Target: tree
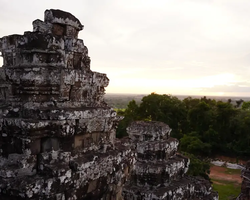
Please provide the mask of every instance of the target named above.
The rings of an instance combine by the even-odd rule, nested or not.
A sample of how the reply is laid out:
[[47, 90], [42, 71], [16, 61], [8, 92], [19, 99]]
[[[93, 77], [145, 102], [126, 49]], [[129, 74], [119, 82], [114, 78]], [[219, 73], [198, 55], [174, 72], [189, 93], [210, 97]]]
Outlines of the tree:
[[171, 95], [161, 95], [154, 93], [149, 94], [151, 95], [146, 96], [142, 99], [142, 103], [140, 104], [139, 111], [141, 118], [146, 119], [150, 119], [155, 121], [159, 121], [163, 122], [167, 124], [172, 128], [172, 133], [176, 136], [174, 137], [180, 138], [182, 135], [183, 130], [183, 126], [181, 126], [185, 123], [186, 119], [186, 110], [184, 105], [181, 100], [178, 99], [178, 98]]
[[204, 101], [200, 101], [197, 105], [190, 109], [189, 108], [188, 114], [188, 118], [189, 124], [191, 131], [196, 131], [200, 133], [198, 134], [203, 134], [203, 132], [207, 131], [212, 123], [213, 119], [213, 113], [211, 108], [209, 104], [205, 103]]
[[182, 154], [190, 159], [190, 163], [189, 168], [187, 174], [193, 176], [200, 176], [208, 180], [210, 180], [209, 176], [210, 172], [210, 166], [209, 162], [202, 160], [198, 158], [192, 154], [184, 152], [182, 152]]
[[202, 136], [202, 141], [210, 145], [210, 153], [213, 154], [217, 154], [219, 150], [220, 145], [219, 134], [216, 130], [213, 129], [212, 124], [207, 131], [206, 130]]
[[242, 107], [243, 110], [250, 110], [250, 101], [246, 102], [243, 102]]
[[181, 151], [184, 151], [195, 155], [206, 156], [210, 154], [211, 150], [211, 145], [209, 143], [205, 143], [203, 142], [198, 138], [197, 133], [193, 132], [189, 134], [191, 135], [184, 135], [180, 140], [180, 147]]
[[216, 105], [214, 126], [215, 130], [219, 133], [219, 137], [220, 143], [221, 152], [225, 153], [229, 153], [231, 150], [228, 148], [227, 143], [230, 143], [234, 138], [233, 132], [231, 130], [233, 119], [237, 114], [237, 109], [233, 108], [233, 107], [230, 103], [226, 102], [218, 101]]
[[169, 125], [172, 129], [172, 136], [180, 140], [180, 146], [183, 151], [186, 151], [196, 155], [205, 156], [214, 154], [231, 155], [249, 155], [250, 151], [250, 136], [249, 132], [250, 128], [250, 102], [244, 102], [241, 109], [233, 107], [230, 101], [224, 102], [203, 97], [199, 99], [190, 97], [186, 98], [182, 101], [171, 95], [160, 95], [155, 93], [151, 93], [143, 98], [141, 104], [136, 104], [135, 100], [130, 102], [125, 110], [119, 110], [117, 113], [125, 117], [118, 125], [117, 136], [121, 137], [126, 135], [126, 128], [131, 121], [138, 120], [148, 120], [161, 121]]
[[200, 99], [195, 98], [193, 99], [192, 97], [188, 97], [184, 99], [183, 102], [187, 110], [189, 110], [195, 107], [200, 103]]
[[131, 100], [133, 101], [130, 101], [125, 110], [125, 111], [120, 110], [116, 113], [119, 115], [124, 116], [124, 117], [120, 122], [118, 125], [116, 132], [116, 136], [119, 138], [121, 138], [125, 136], [127, 136], [126, 128], [128, 127], [129, 123], [131, 123], [133, 121], [139, 120], [141, 119], [139, 113], [139, 108], [135, 100]]
[[250, 128], [250, 110], [248, 110], [240, 109], [234, 117], [231, 124], [230, 129], [232, 135], [231, 144], [231, 149], [230, 149], [235, 155], [242, 156], [246, 156], [248, 157], [250, 153], [250, 136], [249, 132]]

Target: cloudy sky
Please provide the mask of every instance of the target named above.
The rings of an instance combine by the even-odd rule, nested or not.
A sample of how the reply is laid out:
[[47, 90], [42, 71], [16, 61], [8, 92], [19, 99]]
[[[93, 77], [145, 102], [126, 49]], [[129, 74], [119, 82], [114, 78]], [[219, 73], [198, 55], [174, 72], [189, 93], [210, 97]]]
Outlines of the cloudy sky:
[[84, 30], [79, 34], [79, 38], [83, 39], [88, 48], [91, 59], [91, 70], [106, 73], [110, 80], [110, 84], [106, 89], [106, 93], [132, 93], [147, 94], [154, 92], [161, 94], [206, 95], [243, 96], [250, 96], [250, 0], [244, 0], [72, 0], [68, 1], [62, 0], [45, 0], [41, 1], [27, 0], [0, 0], [1, 5], [0, 20], [0, 37], [16, 33], [21, 35], [25, 31], [32, 30], [32, 22], [36, 19], [43, 19], [44, 11], [51, 8], [64, 10], [70, 12], [78, 18], [84, 26]]

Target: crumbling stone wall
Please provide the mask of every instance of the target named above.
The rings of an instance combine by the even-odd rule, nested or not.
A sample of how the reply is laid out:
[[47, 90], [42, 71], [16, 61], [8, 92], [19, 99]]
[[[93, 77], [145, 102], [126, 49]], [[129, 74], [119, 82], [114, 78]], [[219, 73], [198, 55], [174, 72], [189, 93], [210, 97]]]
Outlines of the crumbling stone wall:
[[121, 192], [122, 186], [128, 176], [134, 161], [134, 152], [121, 143], [118, 149], [115, 143], [115, 131], [119, 118], [113, 109], [107, 106], [103, 99], [104, 92], [109, 80], [105, 74], [90, 71], [90, 61], [87, 48], [82, 40], [78, 38], [78, 32], [84, 28], [79, 20], [69, 13], [58, 10], [46, 10], [44, 20], [34, 20], [32, 32], [26, 32], [22, 35], [14, 35], [6, 36], [0, 39], [0, 51], [3, 57], [3, 65], [0, 71], [0, 199], [113, 199], [121, 199]]
[[11, 35], [0, 38], [0, 51], [3, 57], [3, 65], [0, 71], [0, 200], [20, 200], [24, 199], [39, 200], [53, 199], [58, 200], [90, 200], [155, 199], [217, 199], [217, 195], [211, 192], [211, 185], [202, 179], [197, 179], [185, 176], [189, 162], [188, 158], [175, 154], [179, 143], [176, 139], [170, 137], [170, 129], [166, 124], [155, 122], [135, 122], [127, 129], [131, 139], [125, 138], [117, 141], [115, 137], [116, 127], [120, 119], [112, 108], [108, 107], [103, 99], [105, 88], [110, 81], [105, 74], [91, 71], [88, 50], [83, 41], [77, 37], [83, 26], [79, 20], [69, 13], [59, 10], [45, 10], [44, 21], [36, 19], [33, 23], [33, 32], [26, 32], [22, 35]]
[[139, 199], [156, 200], [171, 199], [178, 200], [189, 199], [202, 200], [209, 199], [214, 200], [218, 199], [218, 194], [212, 191], [211, 184], [206, 180], [185, 175], [188, 170], [189, 163], [189, 159], [176, 153], [179, 142], [175, 139], [170, 137], [171, 130], [168, 125], [161, 122], [148, 122], [138, 121], [133, 123], [126, 129], [135, 146], [135, 150], [137, 154], [136, 161], [130, 180], [126, 184], [123, 190], [123, 195], [125, 200], [135, 200]]
[[248, 161], [246, 165], [246, 168], [242, 170], [241, 176], [242, 178], [241, 193], [238, 197], [237, 200], [250, 200], [250, 161]]

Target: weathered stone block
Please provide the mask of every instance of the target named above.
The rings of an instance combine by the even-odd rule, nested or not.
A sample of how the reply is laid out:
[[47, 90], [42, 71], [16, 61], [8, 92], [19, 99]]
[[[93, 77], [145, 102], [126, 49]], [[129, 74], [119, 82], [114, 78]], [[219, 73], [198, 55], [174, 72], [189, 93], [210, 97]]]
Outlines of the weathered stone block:
[[[211, 196], [211, 185], [204, 185], [202, 181], [190, 180], [183, 177], [188, 168], [189, 160], [184, 157], [175, 155], [179, 141], [169, 137], [171, 129], [166, 124], [159, 122], [134, 122], [128, 129], [131, 140], [127, 138], [120, 140], [116, 140], [115, 133], [118, 123], [121, 119], [112, 108], [108, 107], [103, 98], [109, 80], [105, 74], [90, 71], [90, 59], [87, 48], [82, 40], [77, 38], [79, 32], [83, 27], [79, 20], [69, 13], [59, 10], [45, 10], [44, 21], [38, 20], [33, 21], [33, 32], [26, 31], [23, 35], [12, 35], [0, 38], [0, 51], [3, 58], [3, 66], [0, 71], [0, 199], [7, 200], [52, 200], [103, 199], [107, 200], [160, 199], [206, 199]], [[132, 185], [124, 187], [127, 183]]]
[[170, 134], [171, 130], [168, 125], [165, 124], [161, 122], [152, 122], [138, 121], [136, 122], [132, 122], [130, 126], [127, 128], [127, 132], [128, 132], [130, 138], [135, 141], [151, 141], [163, 139], [168, 138]]

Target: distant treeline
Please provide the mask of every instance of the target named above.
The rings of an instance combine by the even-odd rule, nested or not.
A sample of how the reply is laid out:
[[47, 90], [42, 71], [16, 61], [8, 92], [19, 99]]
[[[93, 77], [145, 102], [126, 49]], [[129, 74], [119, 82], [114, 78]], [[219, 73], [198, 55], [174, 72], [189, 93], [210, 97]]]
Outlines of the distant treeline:
[[[137, 104], [140, 104], [141, 101], [144, 96], [147, 96], [147, 94], [116, 94], [108, 93], [110, 94], [105, 94], [105, 102], [111, 107], [117, 109], [125, 109], [130, 101], [135, 100]], [[227, 102], [228, 100], [233, 106], [237, 107], [238, 105], [241, 106], [243, 101], [250, 101], [250, 97], [238, 97], [220, 96], [210, 96], [207, 98], [214, 99], [217, 101]], [[185, 98], [190, 97], [190, 96], [184, 95], [173, 95], [176, 97], [180, 100], [184, 100]], [[193, 98], [198, 99], [202, 98], [204, 96], [191, 96]]]
[[128, 94], [106, 94], [105, 97], [105, 102], [111, 107], [117, 109], [125, 109], [130, 101], [134, 100], [139, 104], [141, 100], [145, 95]]
[[119, 124], [117, 132], [117, 137], [122, 137], [127, 135], [126, 128], [132, 120], [145, 120], [162, 121], [169, 125], [172, 130], [172, 136], [180, 140], [180, 150], [199, 156], [203, 156], [224, 155], [238, 157], [245, 157], [250, 155], [250, 101], [242, 101], [233, 105], [230, 98], [227, 102], [204, 97], [198, 98], [187, 97], [181, 100], [174, 96], [170, 95], [160, 95], [152, 92], [151, 94], [143, 97], [140, 103], [139, 103], [134, 100], [130, 101], [125, 109], [118, 109], [118, 114], [124, 116], [124, 118]]

